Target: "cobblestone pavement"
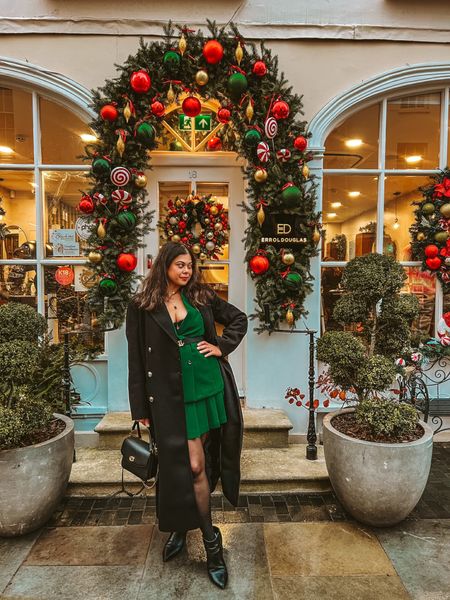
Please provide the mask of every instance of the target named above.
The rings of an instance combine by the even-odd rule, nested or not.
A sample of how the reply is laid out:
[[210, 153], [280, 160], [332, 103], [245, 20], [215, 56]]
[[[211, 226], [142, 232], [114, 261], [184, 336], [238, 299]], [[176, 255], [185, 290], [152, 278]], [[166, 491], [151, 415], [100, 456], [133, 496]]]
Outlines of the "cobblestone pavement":
[[170, 563], [162, 563], [161, 552], [167, 535], [158, 531], [153, 497], [67, 498], [62, 502], [47, 525], [36, 532], [18, 538], [0, 539], [0, 598], [20, 600], [92, 600], [183, 599], [208, 600], [218, 598], [245, 600], [348, 600], [450, 600], [450, 572], [447, 565], [450, 551], [450, 443], [435, 445], [430, 478], [421, 502], [405, 521], [396, 527], [377, 529], [362, 526], [347, 516], [333, 494], [302, 495], [288, 494], [277, 495], [241, 496], [238, 507], [234, 508], [220, 496], [213, 496], [213, 518], [222, 531], [230, 580], [226, 591], [216, 590], [207, 578], [204, 553], [199, 530], [189, 532], [187, 548]]

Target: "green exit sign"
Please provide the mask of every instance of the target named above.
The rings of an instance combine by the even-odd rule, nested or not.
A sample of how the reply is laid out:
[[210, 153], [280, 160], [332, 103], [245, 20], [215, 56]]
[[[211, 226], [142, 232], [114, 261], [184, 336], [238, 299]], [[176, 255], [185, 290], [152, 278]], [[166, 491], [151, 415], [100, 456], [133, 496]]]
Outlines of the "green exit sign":
[[[194, 122], [196, 131], [211, 131], [211, 115], [197, 115]], [[179, 129], [182, 131], [192, 131], [192, 118], [187, 116], [183, 114], [179, 114]]]

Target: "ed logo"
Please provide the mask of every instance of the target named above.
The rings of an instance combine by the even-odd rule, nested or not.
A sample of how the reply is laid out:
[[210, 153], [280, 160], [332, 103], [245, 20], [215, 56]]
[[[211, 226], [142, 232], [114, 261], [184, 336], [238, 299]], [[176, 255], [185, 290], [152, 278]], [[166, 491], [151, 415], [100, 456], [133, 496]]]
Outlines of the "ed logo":
[[289, 234], [292, 230], [292, 228], [290, 224], [286, 223], [278, 223], [277, 226], [277, 234], [280, 235], [284, 235]]

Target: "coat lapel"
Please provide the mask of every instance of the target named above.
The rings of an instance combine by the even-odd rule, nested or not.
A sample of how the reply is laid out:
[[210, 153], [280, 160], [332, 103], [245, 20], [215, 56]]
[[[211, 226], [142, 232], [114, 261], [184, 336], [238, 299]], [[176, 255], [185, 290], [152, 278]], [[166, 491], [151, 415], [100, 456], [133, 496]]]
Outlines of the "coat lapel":
[[175, 333], [172, 320], [171, 319], [168, 310], [164, 304], [162, 307], [156, 310], [149, 312], [150, 315], [175, 343], [178, 343], [178, 339]]

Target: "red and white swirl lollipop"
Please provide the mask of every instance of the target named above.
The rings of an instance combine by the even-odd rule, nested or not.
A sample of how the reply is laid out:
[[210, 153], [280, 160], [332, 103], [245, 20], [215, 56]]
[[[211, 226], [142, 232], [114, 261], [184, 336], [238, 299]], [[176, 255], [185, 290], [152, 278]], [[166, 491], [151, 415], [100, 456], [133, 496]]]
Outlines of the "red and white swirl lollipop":
[[288, 149], [284, 148], [279, 150], [278, 150], [276, 154], [277, 159], [281, 162], [287, 162], [291, 157], [291, 151]]
[[111, 171], [110, 178], [112, 183], [118, 186], [124, 186], [128, 184], [130, 180], [131, 176], [130, 172], [127, 168], [123, 167], [116, 167]]
[[96, 202], [97, 204], [106, 205], [107, 201], [107, 198], [102, 194], [98, 192], [97, 192], [93, 194], [93, 198]]
[[111, 197], [114, 202], [122, 205], [126, 205], [131, 203], [132, 199], [132, 195], [128, 192], [124, 190], [119, 189], [112, 191]]
[[270, 116], [265, 120], [264, 130], [265, 128], [265, 135], [270, 139], [272, 139], [277, 135], [278, 131], [278, 125], [277, 121], [274, 117]]
[[269, 161], [270, 155], [270, 150], [268, 144], [264, 141], [262, 141], [258, 143], [256, 152], [259, 160], [264, 163]]

